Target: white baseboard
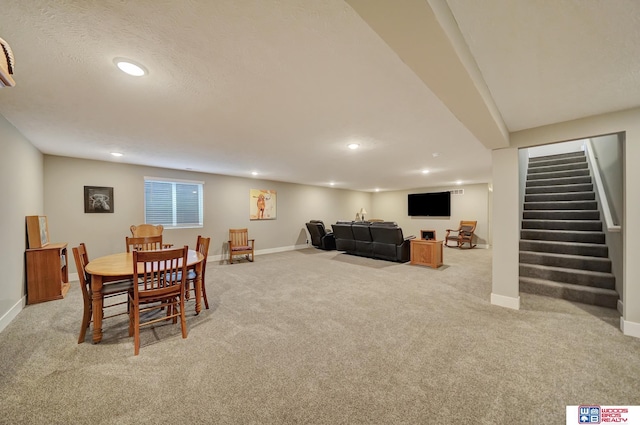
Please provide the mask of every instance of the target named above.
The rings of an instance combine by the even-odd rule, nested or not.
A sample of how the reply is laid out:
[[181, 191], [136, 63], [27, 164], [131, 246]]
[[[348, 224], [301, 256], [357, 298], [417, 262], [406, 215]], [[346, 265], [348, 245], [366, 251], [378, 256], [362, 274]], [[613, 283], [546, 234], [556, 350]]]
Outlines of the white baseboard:
[[[313, 245], [307, 244], [299, 244], [301, 245], [288, 246], [266, 249], [259, 250], [255, 250], [254, 254], [257, 256], [267, 254], [289, 251], [304, 249], [309, 248]], [[216, 262], [224, 261], [228, 260], [228, 253], [222, 253], [224, 254], [212, 255], [208, 256], [207, 262]]]
[[519, 310], [520, 306], [520, 297], [509, 297], [492, 293], [491, 296], [491, 304], [512, 309]]
[[24, 296], [13, 305], [0, 319], [0, 332], [2, 332], [16, 316], [20, 313], [26, 304], [26, 296]]
[[69, 273], [68, 278], [69, 282], [71, 282], [78, 281], [79, 279], [77, 271], [76, 273]]
[[633, 322], [629, 321], [625, 321], [622, 316], [620, 319], [620, 328], [623, 334], [626, 335], [638, 338], [640, 338], [640, 323]]

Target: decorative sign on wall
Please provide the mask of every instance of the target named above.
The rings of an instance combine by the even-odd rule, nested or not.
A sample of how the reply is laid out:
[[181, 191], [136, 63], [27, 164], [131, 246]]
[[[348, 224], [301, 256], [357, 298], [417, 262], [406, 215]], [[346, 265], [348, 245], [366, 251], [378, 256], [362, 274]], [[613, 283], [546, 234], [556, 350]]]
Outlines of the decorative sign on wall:
[[114, 213], [114, 204], [113, 187], [84, 186], [84, 205], [85, 213]]
[[276, 219], [276, 191], [272, 190], [250, 189], [250, 220], [263, 220]]

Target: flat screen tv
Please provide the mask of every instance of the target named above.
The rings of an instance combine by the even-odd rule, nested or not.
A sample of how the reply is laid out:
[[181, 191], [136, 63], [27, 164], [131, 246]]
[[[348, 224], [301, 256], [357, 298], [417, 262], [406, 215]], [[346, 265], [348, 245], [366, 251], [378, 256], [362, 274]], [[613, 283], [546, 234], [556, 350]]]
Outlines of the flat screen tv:
[[413, 194], [408, 195], [408, 216], [443, 217], [447, 217], [451, 215], [451, 209], [450, 204], [451, 196], [451, 192], [448, 191], [444, 192], [437, 192]]

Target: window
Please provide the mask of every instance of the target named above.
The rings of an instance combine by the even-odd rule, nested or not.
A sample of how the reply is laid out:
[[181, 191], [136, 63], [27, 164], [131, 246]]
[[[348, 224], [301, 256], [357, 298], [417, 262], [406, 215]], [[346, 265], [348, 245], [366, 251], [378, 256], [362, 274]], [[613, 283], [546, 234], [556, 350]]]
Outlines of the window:
[[167, 180], [159, 178], [145, 177], [145, 224], [161, 224], [166, 228], [178, 228], [203, 227], [203, 182], [174, 180]]

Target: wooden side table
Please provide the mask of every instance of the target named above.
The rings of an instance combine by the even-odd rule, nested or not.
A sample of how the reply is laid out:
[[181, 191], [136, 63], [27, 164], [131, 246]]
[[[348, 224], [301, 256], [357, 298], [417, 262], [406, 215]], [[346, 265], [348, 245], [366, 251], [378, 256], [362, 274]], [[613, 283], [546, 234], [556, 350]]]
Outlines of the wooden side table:
[[443, 264], [443, 241], [432, 240], [412, 239], [410, 247], [411, 247], [410, 264], [417, 265], [422, 265], [429, 266], [433, 268], [437, 268]]
[[69, 289], [67, 259], [67, 243], [53, 243], [40, 248], [26, 249], [27, 304], [31, 304], [63, 298]]

